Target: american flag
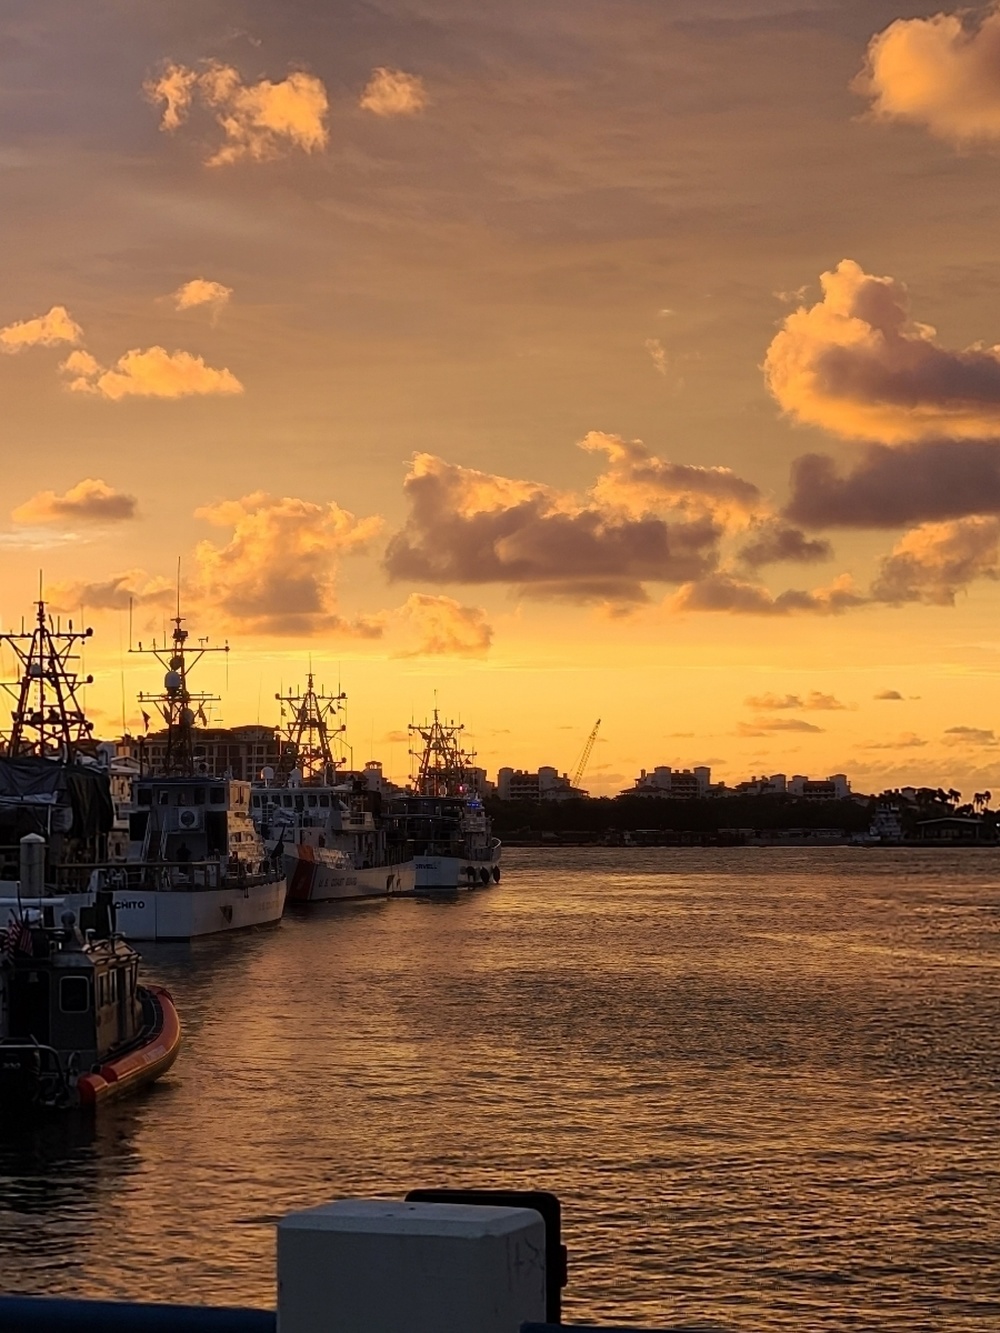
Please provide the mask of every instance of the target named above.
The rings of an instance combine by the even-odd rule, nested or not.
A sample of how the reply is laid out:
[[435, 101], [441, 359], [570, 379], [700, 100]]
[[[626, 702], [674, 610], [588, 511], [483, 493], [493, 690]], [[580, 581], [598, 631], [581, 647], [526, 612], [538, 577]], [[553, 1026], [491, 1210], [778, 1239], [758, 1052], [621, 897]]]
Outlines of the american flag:
[[10, 954], [21, 953], [30, 955], [33, 951], [31, 930], [27, 923], [20, 919], [11, 917], [6, 928], [0, 936], [0, 952]]

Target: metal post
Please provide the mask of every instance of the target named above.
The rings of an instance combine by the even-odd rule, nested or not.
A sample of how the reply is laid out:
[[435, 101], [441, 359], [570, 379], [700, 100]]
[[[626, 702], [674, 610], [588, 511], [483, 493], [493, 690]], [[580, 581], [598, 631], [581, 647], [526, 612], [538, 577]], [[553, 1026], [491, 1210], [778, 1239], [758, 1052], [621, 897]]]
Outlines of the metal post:
[[44, 838], [36, 834], [27, 834], [20, 841], [20, 892], [22, 899], [44, 897], [45, 877], [46, 843]]

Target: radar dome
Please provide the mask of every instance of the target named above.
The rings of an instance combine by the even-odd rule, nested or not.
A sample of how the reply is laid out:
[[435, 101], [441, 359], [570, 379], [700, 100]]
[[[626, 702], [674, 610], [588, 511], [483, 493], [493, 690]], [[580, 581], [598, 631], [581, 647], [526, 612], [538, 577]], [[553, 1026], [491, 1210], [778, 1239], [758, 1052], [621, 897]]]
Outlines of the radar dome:
[[170, 659], [169, 665], [172, 670], [179, 671], [183, 665], [183, 657], [176, 655]]
[[165, 689], [170, 693], [175, 693], [181, 688], [181, 677], [176, 671], [171, 670], [166, 673], [164, 680]]
[[180, 719], [183, 726], [190, 727], [194, 725], [195, 715], [193, 711], [189, 708], [185, 708], [181, 710]]

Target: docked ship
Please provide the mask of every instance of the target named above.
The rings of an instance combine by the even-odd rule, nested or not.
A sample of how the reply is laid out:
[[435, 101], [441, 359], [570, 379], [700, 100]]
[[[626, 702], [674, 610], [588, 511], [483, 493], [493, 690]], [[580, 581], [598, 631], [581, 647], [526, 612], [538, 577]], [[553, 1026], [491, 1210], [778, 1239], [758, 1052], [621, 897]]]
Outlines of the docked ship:
[[491, 824], [478, 789], [474, 753], [462, 749], [463, 724], [442, 721], [436, 707], [431, 722], [409, 725], [410, 736], [420, 740], [421, 747], [410, 751], [418, 765], [412, 791], [393, 797], [389, 803], [390, 815], [400, 832], [413, 846], [416, 891], [417, 895], [482, 888], [500, 881], [501, 841], [492, 836]]
[[394, 824], [382, 818], [382, 794], [362, 780], [339, 773], [344, 761], [333, 752], [333, 737], [345, 729], [337, 720], [345, 694], [330, 695], [318, 689], [310, 670], [305, 691], [275, 696], [281, 705], [280, 746], [277, 770], [266, 769], [251, 796], [253, 818], [261, 835], [281, 853], [290, 901], [304, 903], [383, 897], [414, 891], [415, 878], [412, 852]]
[[[187, 675], [205, 653], [215, 651], [202, 642], [192, 651], [179, 607], [170, 641], [147, 649], [166, 669], [163, 693], [138, 696], [159, 711], [166, 726], [165, 758], [160, 772], [143, 774], [134, 781], [125, 862], [109, 860], [107, 840], [115, 819], [107, 771], [96, 765], [91, 729], [77, 698], [81, 682], [73, 667], [79, 642], [91, 634], [52, 624], [40, 600], [34, 631], [0, 636], [14, 649], [23, 666], [6, 760], [0, 761], [0, 824], [13, 813], [20, 819], [16, 833], [36, 832], [46, 839], [46, 888], [78, 916], [93, 906], [100, 891], [109, 890], [118, 928], [132, 940], [185, 940], [279, 921], [287, 894], [283, 866], [264, 844], [250, 817], [250, 783], [194, 771], [194, 719], [215, 696], [190, 692]], [[0, 877], [10, 879], [9, 866]]]
[[47, 1109], [95, 1108], [155, 1082], [172, 1067], [181, 1045], [181, 1025], [171, 995], [165, 988], [139, 983], [140, 955], [116, 932], [109, 894], [103, 893], [77, 917], [58, 900], [44, 897], [45, 844], [40, 835], [27, 834], [21, 846], [22, 872], [17, 896], [0, 903], [0, 965], [0, 1118]]

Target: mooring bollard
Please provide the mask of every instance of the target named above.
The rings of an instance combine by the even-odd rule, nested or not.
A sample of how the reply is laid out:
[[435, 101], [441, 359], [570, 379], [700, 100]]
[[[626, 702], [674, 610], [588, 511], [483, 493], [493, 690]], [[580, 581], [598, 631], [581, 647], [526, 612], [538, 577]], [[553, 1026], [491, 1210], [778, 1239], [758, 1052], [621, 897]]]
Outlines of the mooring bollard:
[[523, 1323], [546, 1320], [545, 1227], [540, 1215], [532, 1209], [371, 1199], [339, 1201], [286, 1216], [278, 1223], [278, 1333], [389, 1333], [517, 1333]]

